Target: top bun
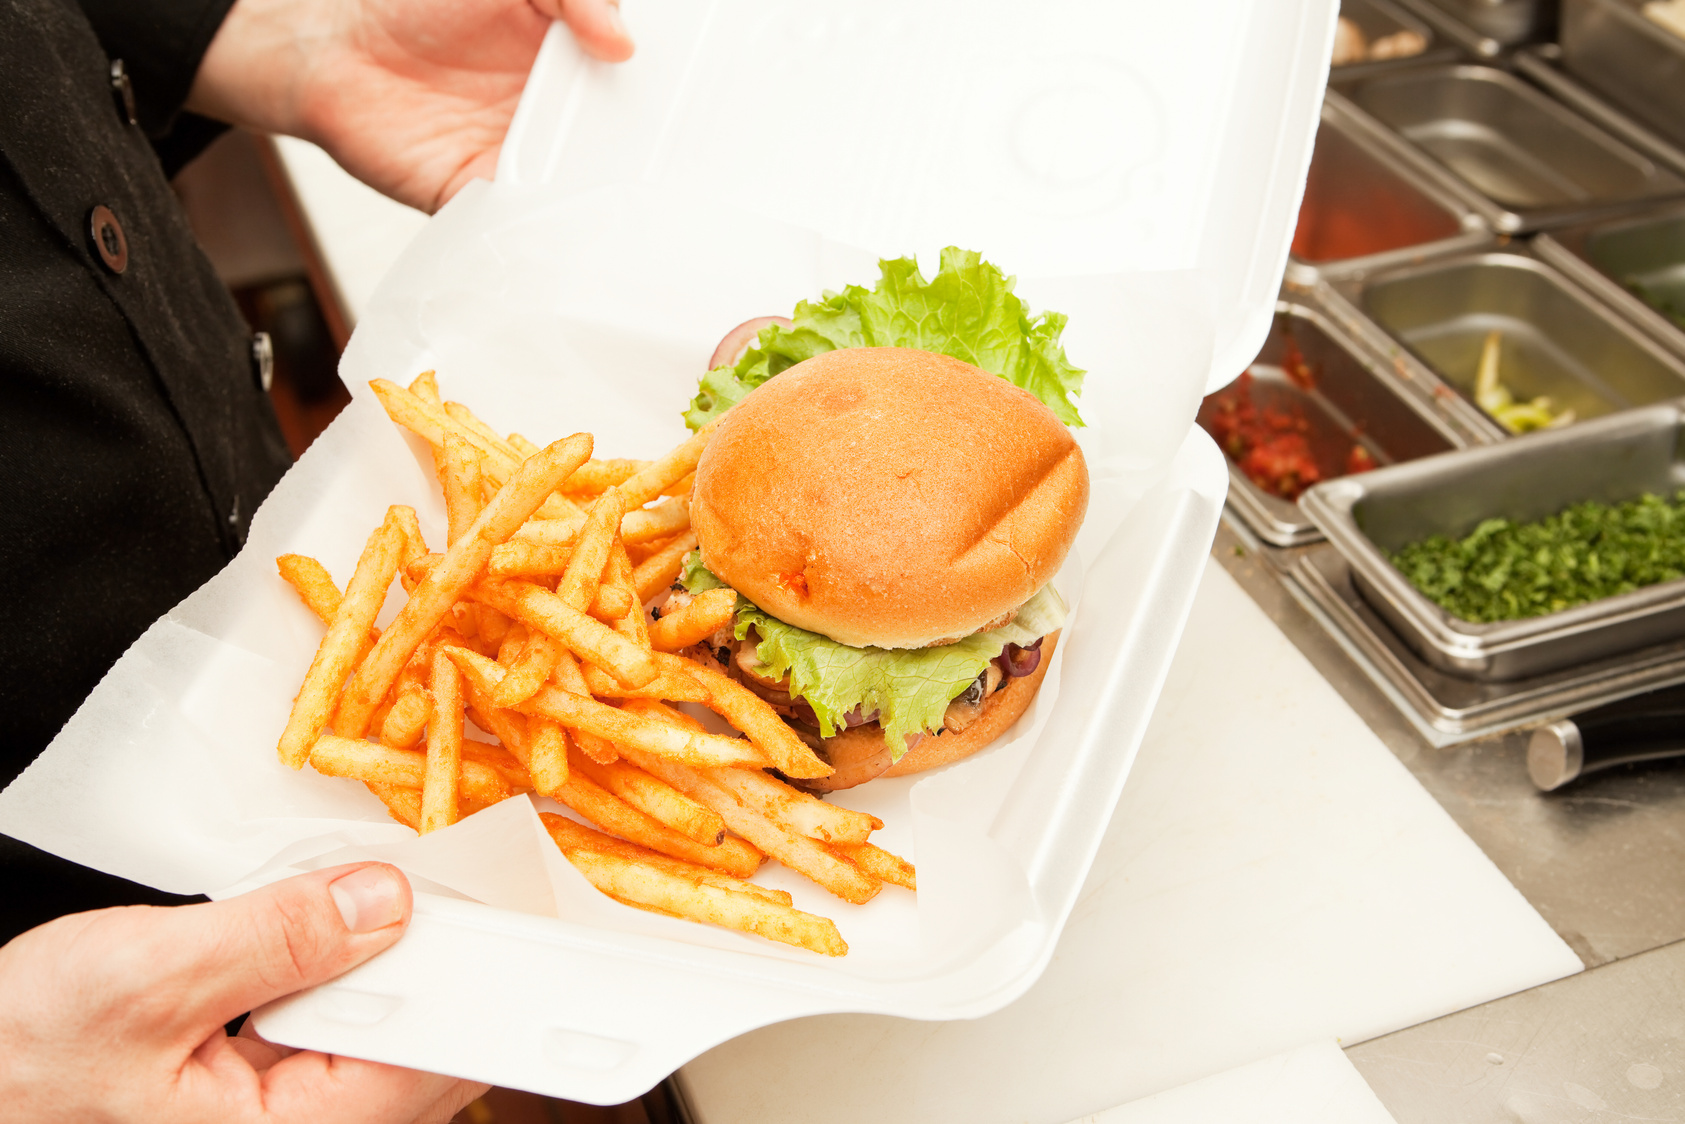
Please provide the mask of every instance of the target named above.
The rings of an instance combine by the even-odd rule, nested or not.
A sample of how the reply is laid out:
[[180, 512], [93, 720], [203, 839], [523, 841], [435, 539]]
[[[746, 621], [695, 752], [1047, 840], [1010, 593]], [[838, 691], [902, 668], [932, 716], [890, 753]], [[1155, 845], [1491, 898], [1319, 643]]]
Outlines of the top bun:
[[706, 566], [766, 612], [786, 622], [852, 646], [915, 648], [958, 639], [1002, 620], [1029, 599], [1060, 568], [1088, 505], [1088, 476], [1082, 453], [1063, 424], [1031, 394], [958, 359], [910, 349], [864, 348], [831, 351], [795, 365], [755, 390], [727, 413], [700, 460], [691, 496], [691, 516]]

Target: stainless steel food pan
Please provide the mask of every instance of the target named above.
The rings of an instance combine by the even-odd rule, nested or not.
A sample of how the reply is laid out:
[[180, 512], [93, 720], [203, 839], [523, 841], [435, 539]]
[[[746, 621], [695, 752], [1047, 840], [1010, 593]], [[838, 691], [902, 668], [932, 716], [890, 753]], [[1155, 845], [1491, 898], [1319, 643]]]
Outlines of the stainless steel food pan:
[[1629, 219], [1575, 226], [1540, 236], [1534, 246], [1536, 253], [1619, 310], [1670, 349], [1685, 355], [1685, 205], [1675, 205], [1655, 213]]
[[[1280, 302], [1270, 335], [1252, 368], [1248, 393], [1255, 408], [1279, 411], [1304, 421], [1311, 454], [1325, 480], [1347, 473], [1353, 446], [1361, 447], [1376, 464], [1383, 465], [1428, 456], [1463, 444], [1448, 425], [1400, 397], [1385, 366], [1362, 356], [1351, 340], [1323, 314], [1303, 304]], [[1253, 532], [1272, 545], [1288, 547], [1319, 540], [1322, 536], [1295, 503], [1257, 486], [1236, 463], [1233, 449], [1224, 449], [1229, 459], [1229, 504]], [[1199, 423], [1216, 437], [1220, 427], [1216, 420], [1225, 399], [1232, 402], [1242, 389], [1233, 385], [1206, 398], [1198, 414]], [[1296, 348], [1314, 379], [1310, 387], [1300, 386], [1282, 370], [1289, 348]]]
[[1500, 380], [1519, 400], [1547, 395], [1557, 407], [1571, 409], [1579, 421], [1685, 395], [1685, 360], [1637, 333], [1616, 313], [1588, 295], [1547, 264], [1517, 253], [1496, 252], [1459, 255], [1377, 275], [1364, 282], [1358, 299], [1364, 312], [1409, 348], [1451, 386], [1471, 400], [1483, 342], [1490, 331], [1502, 332]]
[[1356, 106], [1398, 132], [1453, 177], [1480, 194], [1484, 216], [1498, 231], [1519, 232], [1596, 216], [1651, 200], [1685, 194], [1685, 180], [1659, 165], [1655, 160], [1616, 140], [1575, 113], [1509, 73], [1489, 67], [1453, 66], [1400, 71], [1339, 87]]
[[1420, 38], [1421, 50], [1413, 54], [1363, 60], [1337, 65], [1335, 71], [1343, 75], [1363, 74], [1429, 61], [1444, 61], [1456, 57], [1458, 51], [1450, 42], [1441, 38], [1430, 24], [1419, 16], [1387, 0], [1341, 0], [1339, 16], [1355, 24], [1369, 47], [1386, 42], [1396, 45], [1398, 35], [1414, 35]]
[[1291, 250], [1296, 275], [1307, 267], [1327, 276], [1347, 275], [1461, 248], [1477, 248], [1495, 239], [1466, 196], [1446, 189], [1401, 160], [1380, 125], [1365, 115], [1355, 112], [1344, 99], [1332, 94], [1325, 101]]
[[1535, 521], [1580, 501], [1622, 502], [1649, 492], [1670, 495], [1685, 486], [1685, 414], [1678, 403], [1668, 403], [1567, 429], [1532, 434], [1504, 444], [1460, 451], [1320, 484], [1302, 496], [1301, 506], [1353, 568], [1353, 581], [1368, 602], [1426, 662], [1447, 672], [1481, 680], [1510, 680], [1540, 674], [1685, 636], [1685, 580], [1669, 582], [1540, 617], [1511, 622], [1473, 623], [1456, 619], [1418, 592], [1388, 559], [1402, 547], [1437, 533], [1460, 538], [1488, 517]]
[[1510, 60], [1516, 72], [1619, 141], [1650, 157], [1675, 174], [1685, 176], [1685, 146], [1636, 118], [1565, 68], [1560, 44], [1546, 43], [1528, 47], [1516, 52]]
[[1557, 0], [1417, 0], [1412, 6], [1467, 49], [1483, 55], [1496, 54], [1495, 49], [1546, 38], [1555, 30], [1558, 11]]
[[1561, 45], [1565, 64], [1572, 73], [1675, 144], [1685, 148], [1685, 40], [1643, 16], [1637, 0], [1564, 0], [1561, 24]]

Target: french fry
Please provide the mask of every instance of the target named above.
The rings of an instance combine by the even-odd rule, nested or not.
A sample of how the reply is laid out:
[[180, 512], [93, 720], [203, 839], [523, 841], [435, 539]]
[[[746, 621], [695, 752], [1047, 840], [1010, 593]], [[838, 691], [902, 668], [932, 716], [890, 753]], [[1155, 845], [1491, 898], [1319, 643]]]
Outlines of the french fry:
[[519, 433], [511, 432], [505, 440], [523, 459], [539, 452], [539, 447]]
[[719, 925], [831, 956], [846, 955], [847, 946], [831, 921], [756, 895], [713, 885], [705, 879], [673, 871], [663, 866], [624, 858], [604, 850], [583, 846], [570, 846], [557, 839], [567, 860], [601, 891], [624, 904], [685, 919]]
[[556, 799], [600, 827], [625, 839], [675, 858], [720, 870], [735, 877], [747, 878], [758, 868], [763, 858], [759, 850], [741, 839], [727, 837], [714, 846], [699, 843], [626, 803], [576, 771]]
[[529, 629], [527, 642], [493, 693], [494, 705], [501, 707], [511, 707], [531, 697], [550, 678], [561, 650], [559, 642], [540, 631]]
[[552, 493], [534, 513], [534, 519], [553, 520], [583, 520], [584, 510], [560, 490]]
[[704, 449], [723, 419], [723, 414], [705, 425], [690, 438], [667, 454], [640, 470], [617, 487], [627, 511], [641, 508], [694, 471]]
[[[651, 655], [609, 627], [569, 604], [562, 596], [530, 582], [481, 582], [467, 592], [469, 596], [514, 618], [560, 643], [569, 650], [605, 669], [624, 685], [641, 687], [657, 678], [658, 670]], [[514, 705], [515, 699], [500, 705]]]
[[476, 580], [494, 545], [505, 540], [580, 462], [589, 457], [590, 435], [580, 434], [554, 443], [524, 463], [482, 511], [472, 527], [428, 573], [345, 688], [336, 717], [336, 731], [355, 738], [364, 735], [374, 708], [389, 690], [401, 667], [424, 637], [447, 615], [465, 589]]
[[544, 518], [536, 516], [522, 525], [511, 539], [511, 544], [524, 543], [554, 546], [572, 546], [585, 522], [585, 513], [577, 511], [553, 518]]
[[[303, 682], [278, 745], [280, 760], [290, 768], [301, 768], [313, 745], [328, 725], [333, 712], [334, 699], [363, 646], [395, 574], [403, 546], [401, 533], [391, 508], [384, 522], [370, 535], [331, 626], [327, 629]], [[369, 700], [363, 727], [391, 684], [389, 679]]]
[[424, 401], [435, 404], [442, 405], [434, 370], [428, 370], [423, 372], [414, 379], [408, 388], [411, 394]]
[[701, 642], [719, 630], [731, 624], [736, 614], [737, 594], [733, 589], [721, 587], [698, 594], [688, 605], [664, 615], [650, 627], [650, 639], [656, 651], [675, 652]]
[[540, 812], [540, 817], [552, 837], [564, 851], [577, 846], [622, 857], [629, 861], [640, 862], [698, 879], [707, 884], [751, 894], [779, 904], [790, 905], [793, 899], [788, 892], [759, 885], [698, 864], [688, 863], [596, 830], [557, 814]]
[[591, 616], [600, 621], [617, 621], [623, 619], [631, 610], [635, 603], [633, 597], [620, 587], [605, 585], [600, 585], [589, 611]]
[[481, 495], [482, 477], [481, 460], [474, 447], [454, 432], [444, 434], [443, 445], [435, 452], [435, 464], [447, 511], [447, 544], [454, 544], [466, 534], [482, 508]]
[[529, 750], [528, 763], [533, 782], [532, 786], [540, 795], [554, 797], [563, 791], [571, 776], [568, 734], [556, 723], [546, 719], [531, 719], [528, 724], [529, 734]]
[[388, 380], [376, 378], [370, 384], [390, 418], [399, 425], [409, 429], [435, 447], [442, 447], [444, 433], [457, 432], [486, 455], [484, 470], [495, 482], [502, 483], [511, 478], [520, 463], [519, 458], [513, 457], [449, 415], [442, 405], [427, 401]]
[[396, 688], [397, 696], [380, 727], [379, 737], [382, 744], [396, 748], [409, 748], [417, 744], [428, 719], [430, 707], [430, 699], [427, 692], [417, 684], [405, 686], [400, 679], [400, 685]]
[[591, 604], [612, 550], [616, 530], [624, 511], [619, 494], [611, 490], [595, 500], [587, 515], [587, 519], [573, 545], [573, 551], [555, 594], [568, 605], [582, 612]]
[[829, 851], [823, 845], [768, 818], [749, 807], [705, 773], [622, 743], [622, 755], [698, 802], [719, 813], [731, 831], [844, 900], [859, 904], [869, 901], [881, 888], [881, 882]]
[[840, 843], [831, 845], [831, 850], [853, 863], [866, 873], [882, 881], [916, 891], [916, 871], [913, 864], [870, 843]]
[[462, 754], [464, 707], [461, 673], [453, 661], [440, 650], [432, 658], [430, 691], [432, 704], [429, 714], [427, 728], [426, 764], [422, 789], [422, 810], [420, 832], [425, 834], [456, 822], [459, 817], [458, 798], [462, 768]]
[[704, 703], [749, 737], [775, 767], [788, 776], [800, 779], [828, 776], [834, 771], [803, 742], [767, 702], [730, 677], [701, 664], [662, 653], [656, 657], [664, 670], [678, 665], [706, 688], [709, 696]]
[[632, 688], [622, 685], [614, 677], [594, 666], [587, 664], [583, 669], [585, 688], [583, 692], [600, 698], [637, 699], [705, 703], [709, 697], [706, 688], [688, 675], [663, 669], [656, 679], [641, 687]]
[[619, 589], [624, 595], [629, 609], [615, 624], [616, 631], [637, 647], [653, 663], [647, 620], [641, 602], [637, 602], [634, 595], [633, 570], [623, 541], [617, 541], [614, 545], [608, 564], [605, 569], [603, 584]]
[[461, 743], [462, 760], [477, 762], [494, 769], [513, 790], [535, 790], [534, 781], [526, 765], [505, 746], [465, 737]]
[[688, 498], [675, 496], [651, 507], [631, 510], [623, 518], [621, 528], [622, 540], [628, 543], [641, 543], [669, 537], [690, 528], [690, 518]]
[[513, 541], [498, 545], [493, 551], [488, 561], [487, 576], [498, 579], [514, 577], [557, 577], [565, 573], [573, 555], [573, 545], [554, 545], [537, 543], [530, 541]]
[[416, 561], [427, 556], [429, 552], [424, 538], [421, 532], [418, 518], [412, 508], [400, 508], [398, 522], [405, 543], [400, 566], [399, 576], [406, 592], [412, 592], [417, 579], [410, 576], [409, 571], [411, 565]]
[[646, 714], [693, 731], [700, 732], [706, 729], [698, 719], [661, 701], [638, 699], [629, 699], [620, 705], [622, 710], [629, 712]]
[[518, 462], [525, 458], [523, 454], [478, 417], [470, 408], [460, 402], [444, 401], [443, 407], [447, 415], [466, 428], [476, 433]]
[[[390, 748], [372, 742], [323, 734], [312, 749], [309, 760], [313, 767], [322, 774], [369, 782], [382, 783], [420, 790], [425, 780], [426, 758], [423, 752]], [[469, 760], [462, 764], [461, 795], [469, 801], [484, 805], [494, 804], [512, 795], [509, 785], [496, 770], [479, 762]]]
[[386, 807], [393, 819], [419, 832], [421, 801], [421, 795], [417, 790], [378, 782], [365, 782], [367, 787]]
[[702, 806], [648, 773], [622, 761], [601, 765], [582, 755], [574, 764], [585, 777], [629, 804], [683, 835], [707, 846], [718, 846], [725, 837], [725, 823], [718, 814]]
[[[559, 656], [553, 680], [561, 689], [584, 695], [592, 694], [585, 684], [580, 665], [571, 652], [564, 651]], [[618, 752], [610, 741], [590, 733], [574, 730], [571, 735], [575, 744], [589, 759], [602, 764], [608, 764], [618, 760]], [[598, 675], [614, 683], [613, 679], [598, 671]]]
[[646, 604], [675, 583], [683, 569], [683, 561], [686, 555], [697, 547], [697, 540], [694, 532], [688, 532], [679, 536], [637, 565], [634, 572], [634, 583], [640, 602]]
[[331, 626], [341, 601], [341, 594], [326, 568], [316, 558], [295, 554], [283, 554], [276, 559], [277, 568], [281, 576], [298, 594], [308, 608], [327, 626]]
[[[434, 553], [424, 553], [406, 561], [403, 566], [405, 576], [410, 579], [411, 583], [418, 583], [426, 577], [444, 558], [444, 554]], [[413, 594], [413, 584], [408, 589]]]
[[759, 770], [737, 769], [716, 769], [707, 774], [710, 779], [732, 793], [748, 807], [800, 834], [827, 844], [864, 844], [872, 832], [883, 827], [882, 821], [876, 817], [832, 804], [796, 789]]
[[580, 467], [564, 486], [565, 492], [595, 494], [620, 484], [649, 465], [649, 461], [620, 459], [608, 460], [593, 459]]

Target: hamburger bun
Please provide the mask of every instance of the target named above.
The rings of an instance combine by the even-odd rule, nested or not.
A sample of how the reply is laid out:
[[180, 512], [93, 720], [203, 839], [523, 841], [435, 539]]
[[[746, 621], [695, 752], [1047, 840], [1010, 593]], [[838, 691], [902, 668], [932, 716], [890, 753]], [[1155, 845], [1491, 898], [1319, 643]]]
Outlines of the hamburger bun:
[[827, 352], [792, 367], [760, 386], [726, 414], [697, 467], [690, 512], [706, 566], [762, 609], [784, 621], [855, 647], [916, 648], [955, 640], [1006, 620], [1054, 575], [1068, 554], [1088, 503], [1088, 476], [1082, 453], [1061, 421], [1031, 394], [960, 360], [908, 348], [862, 348]]
[[881, 775], [888, 777], [899, 777], [953, 763], [981, 750], [1010, 728], [1029, 706], [1038, 691], [1050, 665], [1059, 634], [1055, 632], [1046, 637], [1041, 648], [1042, 657], [1035, 671], [1026, 676], [1012, 679], [1002, 688], [986, 698], [981, 715], [962, 732], [927, 735]]

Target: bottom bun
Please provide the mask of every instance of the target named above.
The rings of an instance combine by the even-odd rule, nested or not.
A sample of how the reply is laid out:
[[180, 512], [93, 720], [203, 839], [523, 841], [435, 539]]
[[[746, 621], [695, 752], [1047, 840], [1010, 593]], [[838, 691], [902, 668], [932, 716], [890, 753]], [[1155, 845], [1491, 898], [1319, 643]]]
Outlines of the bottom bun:
[[1039, 689], [1050, 665], [1060, 632], [1056, 631], [1044, 638], [1038, 667], [1031, 674], [1013, 679], [1003, 688], [988, 696], [979, 717], [962, 732], [926, 736], [881, 775], [885, 777], [905, 776], [958, 761], [983, 749], [1008, 729], [1030, 705]]

